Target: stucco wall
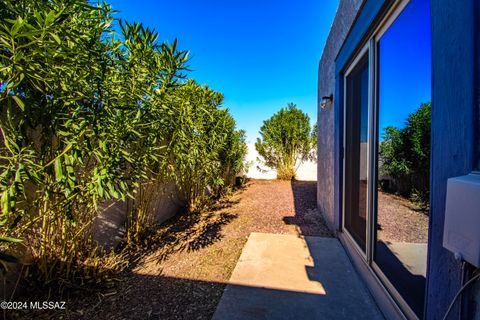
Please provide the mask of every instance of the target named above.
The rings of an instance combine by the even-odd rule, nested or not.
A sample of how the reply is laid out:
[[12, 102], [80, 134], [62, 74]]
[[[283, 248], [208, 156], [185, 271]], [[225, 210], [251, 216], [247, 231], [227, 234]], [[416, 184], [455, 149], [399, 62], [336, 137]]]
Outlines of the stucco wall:
[[[474, 132], [475, 98], [473, 85], [475, 80], [474, 71], [475, 52], [474, 45], [474, 4], [478, 0], [469, 0], [454, 2], [447, 0], [431, 1], [432, 41], [432, 88], [431, 169], [429, 244], [427, 283], [426, 319], [441, 319], [453, 297], [462, 285], [462, 272], [461, 263], [454, 258], [453, 254], [444, 248], [442, 244], [443, 237], [447, 178], [464, 175], [471, 172], [474, 166]], [[458, 302], [452, 310], [450, 319], [456, 319], [459, 312]], [[462, 21], [462, 23], [452, 23], [452, 21]]]
[[[475, 65], [476, 63], [475, 72], [475, 88], [476, 110], [477, 120], [475, 136], [476, 146], [476, 164], [474, 169], [480, 171], [480, 2], [476, 1], [474, 5], [475, 7], [474, 11], [475, 41], [475, 52], [474, 56], [476, 57]], [[473, 287], [471, 296], [473, 301], [472, 304], [473, 314], [472, 318], [476, 320], [480, 320], [480, 283], [478, 280]]]
[[475, 169], [480, 172], [480, 1], [475, 1], [475, 8], [474, 12], [475, 26], [475, 54], [476, 58], [475, 65], [476, 63], [475, 72], [475, 89], [476, 101], [476, 112], [477, 116], [476, 133], [475, 140], [476, 138], [476, 164]]
[[339, 219], [334, 213], [334, 175], [335, 135], [334, 118], [335, 114], [334, 109], [334, 104], [325, 110], [320, 108], [320, 102], [323, 96], [328, 96], [333, 93], [334, 101], [337, 97], [335, 90], [335, 59], [352, 24], [363, 1], [361, 0], [341, 0], [328, 37], [322, 55], [319, 65], [318, 78], [318, 151], [317, 178], [317, 201], [319, 210], [323, 213], [331, 228], [335, 229], [338, 227]]
[[[476, 120], [480, 117], [478, 108], [473, 107], [479, 105], [478, 77], [480, 58], [478, 46], [479, 41], [479, 1], [475, 0], [456, 1], [440, 0], [431, 2], [432, 32], [432, 134], [431, 189], [427, 284], [426, 319], [441, 319], [457, 291], [461, 286], [461, 264], [442, 246], [446, 182], [448, 178], [469, 173], [475, 167], [479, 167], [480, 150], [478, 146], [480, 125]], [[353, 18], [358, 9], [354, 4], [361, 5], [361, 1], [340, 1], [340, 5], [319, 66], [319, 98], [334, 93], [334, 109], [318, 110], [319, 135], [318, 190], [318, 206], [331, 224], [338, 226], [340, 196], [341, 162], [341, 140], [342, 99], [334, 89], [342, 90], [343, 82], [335, 78], [335, 67], [339, 73], [367, 30], [372, 24], [383, 3], [392, 1], [371, 0], [366, 2], [363, 10], [344, 44], [344, 40], [351, 23], [346, 25], [344, 19]], [[479, 291], [477, 286], [468, 293], [478, 303], [467, 306], [475, 319], [479, 318]], [[457, 319], [460, 311], [458, 302], [450, 314], [450, 319]], [[335, 62], [335, 57], [343, 42], [343, 49]], [[476, 158], [473, 145], [476, 137], [477, 149]], [[451, 21], [463, 21], [456, 24]], [[474, 69], [478, 73], [474, 78]], [[349, 2], [350, 8], [345, 5]]]
[[[135, 204], [135, 200], [130, 200], [124, 201], [118, 200], [101, 203], [98, 208], [98, 215], [95, 219], [92, 225], [92, 230], [93, 240], [102, 247], [108, 251], [118, 246], [126, 235], [126, 231], [125, 226], [127, 218], [127, 213]], [[158, 183], [150, 185], [152, 198], [149, 204], [149, 212], [151, 212], [153, 220], [157, 223], [161, 223], [172, 217], [180, 211], [184, 205], [184, 202], [179, 195], [177, 188], [174, 183]]]

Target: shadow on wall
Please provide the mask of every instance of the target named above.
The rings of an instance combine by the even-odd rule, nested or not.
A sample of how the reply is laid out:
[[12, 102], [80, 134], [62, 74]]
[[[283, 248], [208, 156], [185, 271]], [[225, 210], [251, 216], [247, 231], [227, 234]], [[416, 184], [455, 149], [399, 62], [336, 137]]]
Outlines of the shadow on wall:
[[[312, 282], [319, 282], [325, 289], [325, 294], [314, 294], [300, 291], [245, 285], [233, 285], [227, 290], [234, 296], [222, 307], [231, 319], [245, 319], [286, 318], [301, 311], [305, 319], [364, 319], [376, 319], [376, 313], [365, 314], [375, 309], [374, 305], [367, 308], [369, 302], [358, 278], [352, 278], [351, 265], [339, 242], [335, 239], [323, 239], [323, 241], [306, 237], [305, 244], [311, 254], [312, 262], [305, 266], [305, 271]], [[226, 285], [225, 283], [162, 276], [157, 270], [142, 269], [141, 274], [136, 271], [136, 267], [146, 253], [142, 257], [138, 257], [129, 263], [129, 268], [123, 278], [125, 283], [106, 288], [99, 295], [89, 294], [77, 304], [64, 310], [47, 310], [37, 311], [27, 310], [29, 318], [50, 315], [55, 318], [80, 319], [90, 318], [107, 319], [125, 318], [132, 319], [210, 319], [214, 313]], [[163, 249], [152, 259], [165, 260], [169, 255], [181, 250], [196, 250], [211, 245], [222, 238], [221, 229], [237, 216], [228, 211], [236, 202], [224, 201], [219, 203], [213, 211], [202, 214], [180, 214], [167, 221], [157, 235], [150, 250]], [[294, 197], [295, 211], [293, 217], [285, 217], [285, 223], [297, 225], [301, 233], [322, 236], [330, 235], [321, 215], [316, 210], [315, 196], [316, 182], [292, 181], [291, 186]], [[241, 314], [232, 314], [232, 304], [255, 305]], [[61, 301], [66, 299], [57, 297], [49, 297], [53, 301]]]
[[[117, 247], [124, 239], [126, 235], [125, 225], [127, 220], [127, 214], [132, 208], [136, 200], [128, 200], [124, 201], [120, 200], [111, 200], [100, 204], [98, 210], [98, 215], [92, 223], [92, 232], [94, 241], [98, 243], [103, 248], [109, 251]], [[183, 210], [184, 206], [184, 202], [179, 195], [180, 194], [174, 183], [155, 183], [146, 187], [151, 188], [154, 198], [149, 205], [149, 210], [153, 215], [153, 220], [159, 224], [171, 218]]]

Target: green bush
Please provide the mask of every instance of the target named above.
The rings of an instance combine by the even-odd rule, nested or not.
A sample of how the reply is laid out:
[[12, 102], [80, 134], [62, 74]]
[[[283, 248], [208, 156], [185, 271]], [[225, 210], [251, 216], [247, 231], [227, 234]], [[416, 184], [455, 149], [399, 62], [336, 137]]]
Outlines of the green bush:
[[277, 169], [277, 179], [290, 180], [295, 178], [296, 167], [297, 161], [302, 161], [314, 159], [315, 155], [312, 151], [316, 144], [316, 130], [310, 126], [310, 120], [307, 114], [297, 108], [295, 104], [291, 103], [285, 108], [283, 108], [269, 119], [264, 121], [260, 131], [261, 137], [257, 139], [255, 146], [260, 156], [263, 157], [265, 165], [273, 169]]
[[383, 139], [380, 143], [379, 151], [380, 165], [379, 172], [381, 176], [390, 176], [394, 181], [394, 190], [403, 196], [414, 198], [424, 205], [428, 204], [429, 192], [430, 150], [431, 105], [431, 103], [423, 103], [417, 111], [409, 115], [404, 128], [385, 127]]
[[[146, 182], [174, 180], [187, 196], [190, 204], [196, 203], [199, 196], [205, 197], [205, 186], [221, 189], [240, 167], [244, 154], [243, 133], [235, 130], [235, 122], [226, 109], [221, 109], [221, 95], [190, 81], [185, 83], [188, 53], [177, 49], [176, 41], [172, 44], [159, 42], [156, 32], [137, 23], [122, 23], [120, 37], [112, 31], [112, 9], [106, 4], [92, 5], [86, 0], [21, 1], [13, 0], [0, 0], [0, 168], [0, 193], [1, 197], [0, 236], [10, 235], [22, 239], [45, 278], [52, 277], [52, 268], [68, 277], [73, 267], [83, 265], [96, 251], [90, 237], [90, 226], [97, 213], [97, 205], [107, 200], [141, 197], [140, 187]], [[142, 231], [148, 212], [131, 210], [127, 225], [130, 239], [136, 239]]]
[[166, 129], [166, 152], [168, 159], [164, 164], [165, 170], [180, 188], [185, 198], [190, 211], [198, 209], [210, 197], [218, 196], [223, 187], [233, 183], [234, 176], [241, 171], [244, 159], [246, 155], [245, 132], [235, 130], [235, 121], [226, 109], [222, 109], [223, 95], [210, 89], [206, 86], [200, 86], [194, 80], [190, 80], [168, 97], [163, 107], [165, 116], [162, 120]]

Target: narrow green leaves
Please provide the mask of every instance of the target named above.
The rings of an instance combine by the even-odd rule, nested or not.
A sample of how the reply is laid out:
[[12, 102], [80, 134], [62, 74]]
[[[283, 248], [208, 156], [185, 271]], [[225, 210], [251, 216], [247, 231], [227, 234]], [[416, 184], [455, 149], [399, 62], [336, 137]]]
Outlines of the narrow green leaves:
[[16, 95], [11, 96], [21, 110], [24, 111], [25, 107], [24, 103], [20, 97]]
[[64, 178], [62, 164], [60, 156], [55, 159], [54, 166], [55, 178], [57, 182], [62, 181]]
[[52, 37], [57, 43], [57, 44], [61, 44], [61, 41], [59, 37], [57, 37], [59, 36], [53, 33], [50, 33], [50, 34]]
[[[3, 8], [0, 24], [0, 74], [2, 89], [0, 93], [0, 169], [0, 226], [4, 239], [23, 238], [46, 269], [50, 258], [66, 262], [71, 256], [80, 261], [85, 255], [81, 250], [89, 246], [81, 242], [90, 236], [90, 225], [101, 207], [106, 201], [139, 197], [142, 184], [152, 181], [173, 181], [186, 196], [192, 208], [205, 199], [217, 196], [241, 169], [245, 152], [244, 134], [235, 129], [235, 121], [222, 106], [223, 95], [186, 79], [188, 52], [180, 50], [176, 39], [172, 44], [160, 42], [158, 32], [139, 23], [121, 23], [121, 36], [115, 35], [112, 29], [112, 11], [106, 3], [96, 5], [82, 1], [57, 1], [51, 2], [5, 0], [8, 5]], [[53, 274], [44, 269], [46, 277]]]

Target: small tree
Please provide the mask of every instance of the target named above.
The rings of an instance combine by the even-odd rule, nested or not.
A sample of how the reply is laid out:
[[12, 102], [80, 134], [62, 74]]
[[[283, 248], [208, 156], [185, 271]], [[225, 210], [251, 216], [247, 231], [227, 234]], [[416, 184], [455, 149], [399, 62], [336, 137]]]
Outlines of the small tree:
[[428, 204], [429, 192], [430, 143], [431, 111], [431, 102], [421, 104], [419, 109], [409, 115], [403, 128], [388, 127], [384, 128], [384, 132], [383, 141], [380, 142], [379, 155], [381, 163], [380, 169], [380, 175], [389, 176], [395, 180], [394, 190], [403, 196], [410, 197], [426, 206]]
[[287, 107], [283, 108], [269, 119], [264, 121], [260, 131], [261, 138], [258, 138], [255, 147], [259, 154], [263, 157], [265, 165], [273, 169], [277, 169], [277, 178], [284, 180], [295, 179], [296, 166], [297, 161], [303, 161], [313, 159], [314, 155], [312, 149], [315, 138], [312, 133], [309, 116], [301, 110], [297, 108], [295, 104], [289, 103]]

